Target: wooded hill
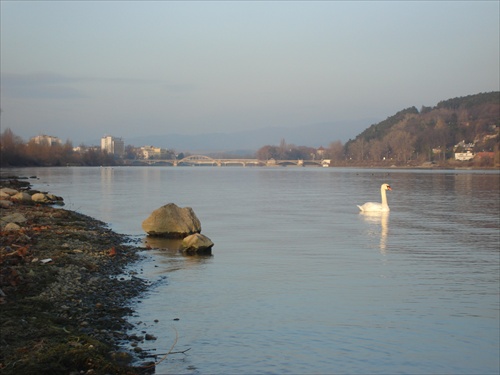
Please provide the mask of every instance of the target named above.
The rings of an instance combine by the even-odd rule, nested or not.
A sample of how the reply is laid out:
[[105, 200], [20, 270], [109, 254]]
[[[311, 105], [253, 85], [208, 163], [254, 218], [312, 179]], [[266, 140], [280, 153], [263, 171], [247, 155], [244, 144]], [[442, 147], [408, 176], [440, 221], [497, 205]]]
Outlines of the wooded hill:
[[[405, 109], [377, 124], [372, 125], [353, 139], [349, 140], [343, 147], [343, 159], [355, 162], [370, 162], [391, 161], [397, 164], [414, 164], [432, 161], [437, 162], [454, 159], [454, 153], [469, 151], [476, 153], [489, 152], [489, 154], [479, 154], [488, 157], [491, 161], [483, 161], [483, 164], [499, 165], [500, 92], [490, 92], [445, 100], [440, 102], [434, 107], [422, 107], [420, 111], [415, 107]], [[334, 152], [337, 148], [332, 144], [330, 148], [332, 158], [338, 160]]]

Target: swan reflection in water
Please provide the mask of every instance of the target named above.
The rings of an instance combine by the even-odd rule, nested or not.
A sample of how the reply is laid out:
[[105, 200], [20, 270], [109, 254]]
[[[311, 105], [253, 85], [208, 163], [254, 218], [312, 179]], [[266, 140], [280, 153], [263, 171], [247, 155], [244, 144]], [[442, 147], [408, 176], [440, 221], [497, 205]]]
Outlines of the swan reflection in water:
[[390, 212], [388, 211], [361, 211], [360, 214], [368, 223], [376, 225], [380, 225], [381, 229], [380, 234], [380, 251], [384, 256], [386, 252], [388, 229], [389, 216]]

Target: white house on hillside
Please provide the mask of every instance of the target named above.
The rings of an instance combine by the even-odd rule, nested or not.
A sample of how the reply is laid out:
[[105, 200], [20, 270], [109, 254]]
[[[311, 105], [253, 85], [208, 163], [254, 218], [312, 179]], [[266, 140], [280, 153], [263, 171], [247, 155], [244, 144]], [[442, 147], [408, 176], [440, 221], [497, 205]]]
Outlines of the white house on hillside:
[[475, 154], [468, 150], [466, 151], [468, 152], [455, 153], [455, 160], [464, 161], [472, 160], [474, 158]]

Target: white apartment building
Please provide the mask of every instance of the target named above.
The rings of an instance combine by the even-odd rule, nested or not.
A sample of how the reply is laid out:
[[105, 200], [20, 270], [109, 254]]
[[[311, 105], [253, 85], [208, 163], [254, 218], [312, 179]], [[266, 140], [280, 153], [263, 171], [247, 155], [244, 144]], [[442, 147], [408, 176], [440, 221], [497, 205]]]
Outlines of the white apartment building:
[[57, 137], [45, 135], [37, 135], [39, 136], [32, 137], [30, 140], [37, 144], [52, 146], [52, 144], [62, 144], [62, 140]]
[[105, 135], [105, 136], [101, 138], [101, 150], [114, 155], [119, 156], [123, 156], [125, 152], [125, 148], [123, 139], [121, 138]]

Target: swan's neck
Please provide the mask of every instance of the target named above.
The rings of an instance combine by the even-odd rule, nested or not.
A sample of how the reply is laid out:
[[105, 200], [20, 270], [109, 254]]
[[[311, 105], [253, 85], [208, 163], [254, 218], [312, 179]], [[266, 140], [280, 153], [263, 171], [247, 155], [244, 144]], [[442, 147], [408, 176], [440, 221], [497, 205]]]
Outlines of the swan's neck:
[[381, 188], [381, 194], [382, 206], [388, 206], [387, 200], [386, 191], [385, 189]]

